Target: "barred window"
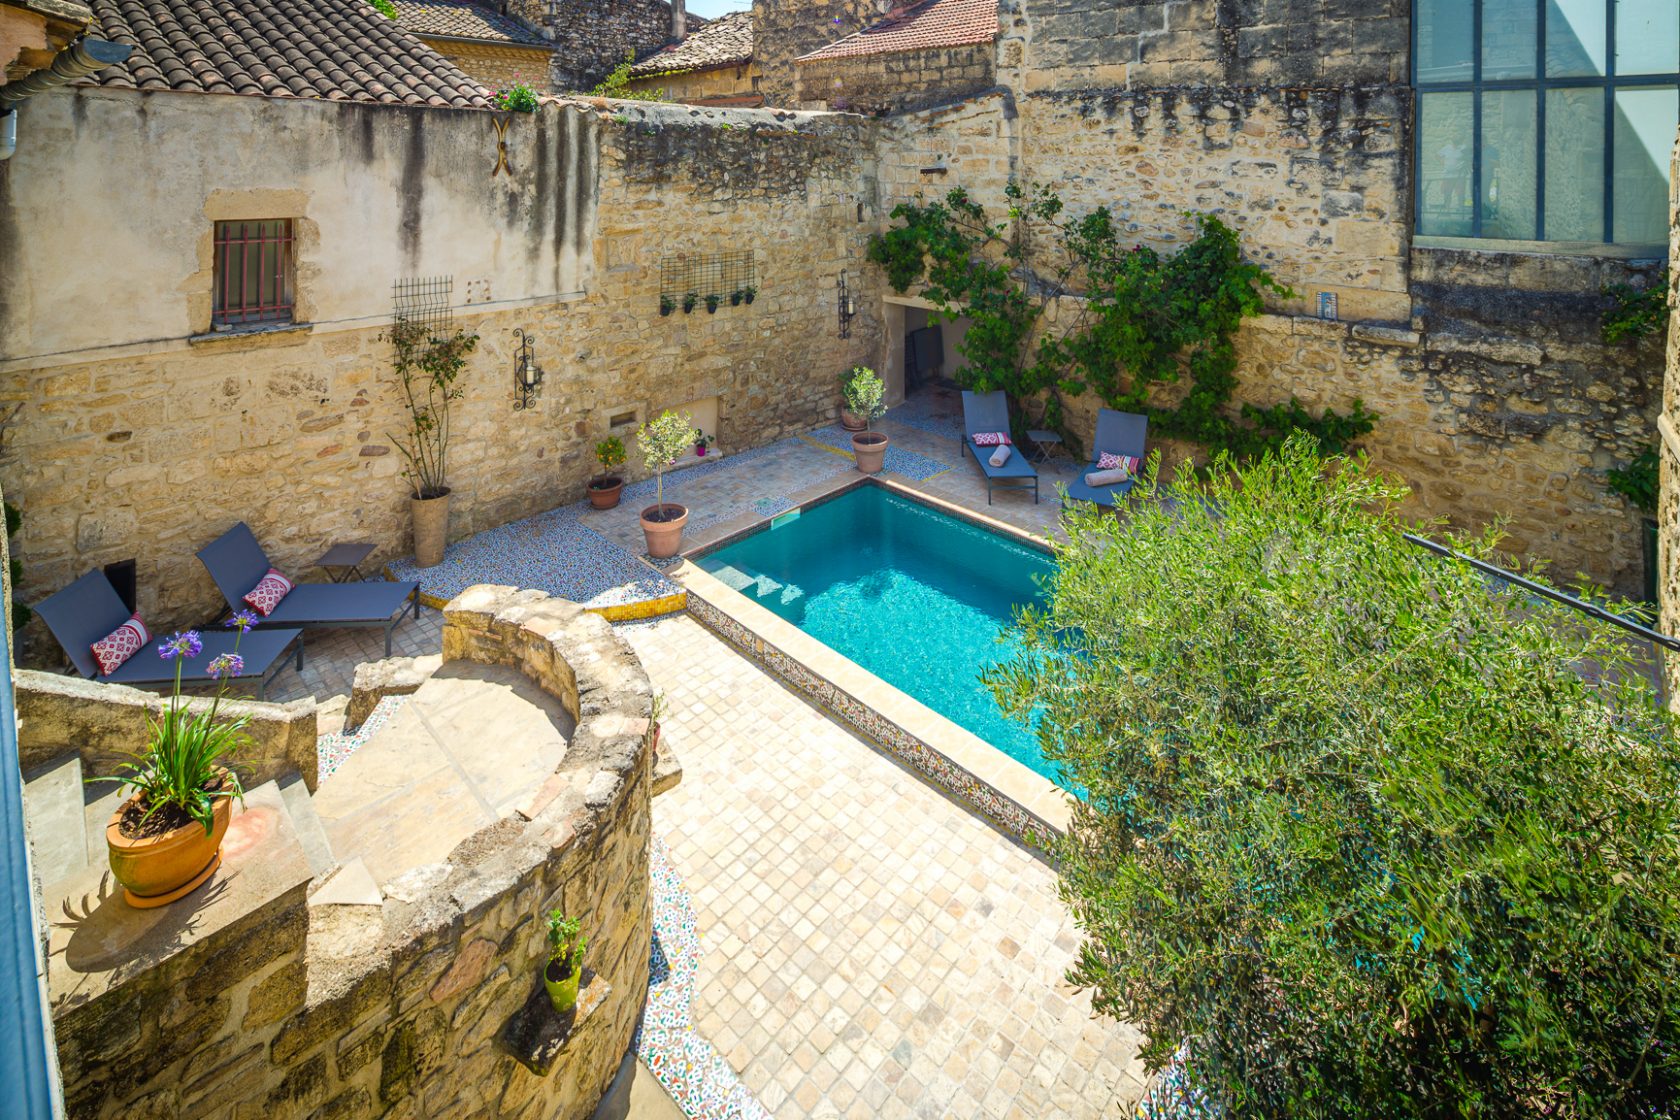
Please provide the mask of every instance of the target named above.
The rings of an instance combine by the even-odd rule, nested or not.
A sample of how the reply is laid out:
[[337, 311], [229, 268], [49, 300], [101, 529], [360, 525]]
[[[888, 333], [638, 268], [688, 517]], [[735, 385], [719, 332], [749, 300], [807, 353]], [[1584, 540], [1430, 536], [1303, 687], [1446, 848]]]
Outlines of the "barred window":
[[1680, 120], [1680, 5], [1674, 0], [1415, 0], [1413, 59], [1417, 95], [1417, 231], [1422, 236], [1654, 245], [1667, 243], [1669, 166]]
[[217, 221], [214, 228], [215, 255], [213, 324], [222, 326], [258, 323], [285, 323], [293, 319], [294, 289], [292, 220], [288, 219]]

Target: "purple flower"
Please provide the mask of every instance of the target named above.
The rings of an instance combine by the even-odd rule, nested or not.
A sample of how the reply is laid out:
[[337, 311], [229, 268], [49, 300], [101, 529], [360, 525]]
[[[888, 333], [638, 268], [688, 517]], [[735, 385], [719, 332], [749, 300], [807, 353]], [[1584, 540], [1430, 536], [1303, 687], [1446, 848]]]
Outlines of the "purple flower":
[[236, 628], [242, 633], [246, 633], [257, 624], [257, 618], [254, 612], [250, 610], [241, 610], [232, 615], [225, 624], [229, 628]]
[[188, 630], [174, 635], [159, 646], [159, 655], [166, 660], [173, 660], [180, 656], [191, 660], [202, 652], [202, 642], [198, 631]]
[[225, 653], [212, 659], [206, 667], [206, 671], [212, 678], [220, 680], [226, 677], [238, 677], [243, 673], [244, 667], [243, 657], [234, 653]]

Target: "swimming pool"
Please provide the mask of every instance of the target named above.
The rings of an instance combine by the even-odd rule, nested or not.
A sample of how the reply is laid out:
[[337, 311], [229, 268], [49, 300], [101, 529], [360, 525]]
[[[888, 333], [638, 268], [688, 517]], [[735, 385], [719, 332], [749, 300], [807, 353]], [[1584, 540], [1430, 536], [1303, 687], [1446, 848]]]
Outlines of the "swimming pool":
[[977, 677], [983, 668], [1012, 656], [1013, 643], [999, 640], [1016, 607], [1043, 600], [1042, 581], [1054, 571], [1047, 553], [875, 485], [861, 485], [840, 496], [777, 519], [769, 525], [692, 560], [715, 578], [1053, 782], [1055, 769], [1042, 758], [1032, 731], [1006, 718]]

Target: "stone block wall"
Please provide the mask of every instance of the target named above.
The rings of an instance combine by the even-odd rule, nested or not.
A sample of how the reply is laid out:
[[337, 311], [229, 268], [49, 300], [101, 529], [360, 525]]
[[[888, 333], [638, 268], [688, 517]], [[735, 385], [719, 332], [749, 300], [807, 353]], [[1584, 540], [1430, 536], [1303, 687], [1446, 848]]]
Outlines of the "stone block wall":
[[752, 8], [754, 61], [762, 72], [761, 89], [769, 106], [792, 106], [798, 103], [797, 78], [794, 59], [837, 41], [875, 22], [895, 5], [887, 0], [754, 0]]
[[510, 86], [516, 82], [523, 82], [535, 88], [539, 93], [562, 92], [566, 87], [557, 86], [552, 71], [552, 49], [465, 42], [421, 37], [433, 50], [453, 62], [471, 77], [492, 90]]
[[[637, 58], [671, 41], [672, 13], [669, 0], [509, 0], [507, 10], [555, 45], [551, 61], [552, 88], [563, 91], [590, 91], [630, 54]], [[688, 16], [690, 31], [699, 22], [692, 14]]]
[[907, 110], [977, 94], [995, 85], [995, 47], [989, 43], [943, 49], [897, 52], [795, 62], [795, 102], [803, 107], [877, 115]]
[[[1677, 145], [1672, 165], [1670, 206], [1671, 216], [1671, 236], [1669, 262], [1670, 317], [1665, 346], [1666, 368], [1658, 427], [1660, 486], [1658, 522], [1660, 629], [1669, 635], [1680, 633], [1680, 144]], [[1670, 706], [1680, 712], [1680, 655], [1667, 654], [1662, 658]]]
[[748, 64], [656, 76], [632, 81], [631, 88], [639, 90], [658, 90], [664, 100], [694, 104], [713, 102], [742, 105], [742, 99], [758, 97], [760, 73], [756, 65]]
[[[141, 969], [108, 949], [59, 951], [52, 959], [51, 996], [68, 1114], [74, 1118], [219, 1116], [243, 1120], [375, 1116], [580, 1119], [591, 1115], [630, 1045], [648, 983], [652, 926], [647, 862], [652, 749], [646, 730], [652, 692], [638, 661], [603, 620], [538, 593], [472, 588], [446, 610], [446, 656], [518, 666], [580, 718], [561, 767], [524, 810], [462, 843], [444, 864], [423, 868], [388, 886], [383, 906], [307, 906], [303, 884], [208, 937], [175, 949], [159, 964]], [[610, 991], [579, 1023], [546, 1075], [521, 1064], [502, 1029], [539, 991], [546, 946], [542, 915], [553, 906], [583, 918], [587, 966]], [[165, 935], [191, 918], [191, 897], [157, 913]]]

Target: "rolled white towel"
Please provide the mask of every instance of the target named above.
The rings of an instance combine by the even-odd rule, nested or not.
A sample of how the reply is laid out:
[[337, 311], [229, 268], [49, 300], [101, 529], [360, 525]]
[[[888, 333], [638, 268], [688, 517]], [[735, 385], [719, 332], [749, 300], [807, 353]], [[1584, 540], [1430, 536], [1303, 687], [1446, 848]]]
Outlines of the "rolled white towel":
[[1011, 448], [1006, 445], [999, 445], [989, 458], [989, 463], [994, 467], [1000, 467], [1007, 463], [1011, 454]]
[[1088, 486], [1097, 487], [1110, 486], [1126, 482], [1133, 476], [1124, 468], [1118, 468], [1113, 470], [1103, 471], [1094, 471], [1085, 475], [1085, 482]]

